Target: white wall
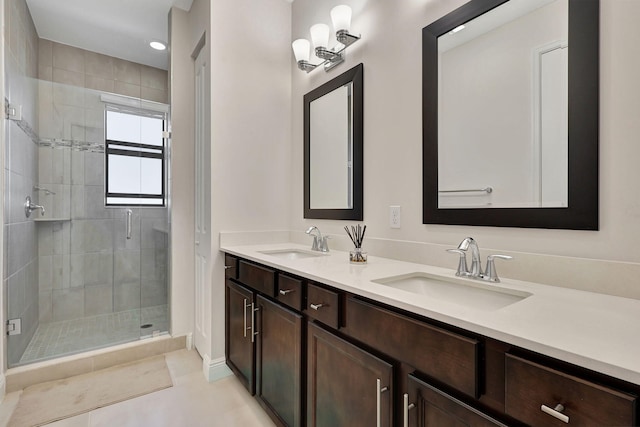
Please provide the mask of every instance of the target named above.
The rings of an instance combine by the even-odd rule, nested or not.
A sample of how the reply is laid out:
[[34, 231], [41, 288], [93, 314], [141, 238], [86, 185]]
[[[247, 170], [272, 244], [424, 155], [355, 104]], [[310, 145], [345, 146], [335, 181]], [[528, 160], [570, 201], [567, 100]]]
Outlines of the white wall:
[[211, 78], [211, 117], [212, 221], [211, 232], [213, 237], [212, 306], [212, 332], [211, 359], [215, 360], [224, 356], [224, 256], [219, 252], [218, 233], [222, 231], [287, 229], [289, 225], [291, 145], [291, 60], [290, 47], [291, 5], [283, 0], [219, 0], [211, 3], [212, 52], [213, 64]]
[[[364, 66], [364, 220], [370, 237], [414, 241], [455, 246], [467, 235], [475, 236], [482, 248], [638, 263], [640, 255], [636, 240], [640, 234], [640, 169], [636, 165], [640, 152], [637, 136], [640, 132], [640, 123], [637, 119], [640, 109], [640, 83], [634, 71], [640, 66], [640, 28], [632, 22], [640, 13], [640, 2], [633, 0], [602, 1], [601, 5], [600, 192], [600, 231], [576, 231], [433, 225], [422, 225], [422, 203], [421, 28], [466, 2], [462, 0], [408, 0], [401, 2], [362, 0], [296, 0], [293, 4], [291, 40], [308, 36], [308, 28], [318, 20], [330, 23], [329, 12], [332, 6], [342, 3], [350, 4], [354, 10], [353, 31], [362, 33], [363, 39], [348, 50], [346, 63], [327, 73], [318, 69], [308, 74], [295, 70], [292, 77], [293, 133], [292, 160], [291, 229], [303, 230], [311, 224], [318, 225], [322, 231], [342, 235], [345, 221], [303, 220], [303, 148], [302, 98], [305, 93], [363, 61]], [[402, 229], [390, 229], [388, 215], [389, 205], [402, 205]], [[601, 283], [601, 289], [606, 289], [607, 283]], [[451, 259], [451, 269], [456, 261]]]

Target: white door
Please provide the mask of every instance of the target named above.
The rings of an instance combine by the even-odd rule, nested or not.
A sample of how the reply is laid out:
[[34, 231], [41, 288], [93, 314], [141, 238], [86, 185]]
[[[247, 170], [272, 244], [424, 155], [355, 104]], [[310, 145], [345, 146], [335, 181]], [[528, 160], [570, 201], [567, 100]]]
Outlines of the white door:
[[209, 308], [210, 295], [211, 245], [210, 223], [211, 213], [210, 177], [211, 173], [210, 165], [209, 110], [209, 94], [208, 81], [206, 77], [207, 61], [206, 49], [202, 47], [195, 61], [195, 195], [195, 332], [194, 340], [195, 346], [202, 357], [209, 353], [211, 314]]

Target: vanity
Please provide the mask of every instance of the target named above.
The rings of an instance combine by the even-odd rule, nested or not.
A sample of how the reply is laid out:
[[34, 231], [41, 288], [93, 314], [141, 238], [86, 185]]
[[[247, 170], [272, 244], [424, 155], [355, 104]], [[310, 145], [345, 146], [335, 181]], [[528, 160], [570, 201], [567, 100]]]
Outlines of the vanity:
[[[637, 315], [640, 311], [640, 301], [505, 279], [500, 284], [484, 284], [470, 279], [456, 278], [453, 270], [369, 256], [367, 265], [350, 265], [347, 253], [338, 251], [322, 254], [294, 243], [221, 247], [225, 254], [227, 364], [279, 426], [508, 426], [517, 425], [550, 426], [574, 425], [585, 426], [637, 426], [639, 418], [640, 373], [639, 346], [632, 337], [638, 337]], [[423, 292], [405, 284], [417, 279], [454, 287], [454, 294]]]
[[[461, 426], [633, 426], [639, 424], [640, 368], [640, 301], [508, 279], [490, 283], [457, 276], [455, 270], [370, 256], [367, 263], [351, 264], [347, 252], [322, 253], [293, 243], [230, 245], [221, 244], [226, 263], [226, 363], [278, 425], [318, 427]], [[511, 227], [596, 231], [599, 227], [598, 129], [599, 113], [599, 0], [471, 0], [422, 29], [423, 224]], [[363, 221], [363, 64], [359, 65], [304, 95], [304, 218]], [[471, 273], [481, 276], [477, 262]]]

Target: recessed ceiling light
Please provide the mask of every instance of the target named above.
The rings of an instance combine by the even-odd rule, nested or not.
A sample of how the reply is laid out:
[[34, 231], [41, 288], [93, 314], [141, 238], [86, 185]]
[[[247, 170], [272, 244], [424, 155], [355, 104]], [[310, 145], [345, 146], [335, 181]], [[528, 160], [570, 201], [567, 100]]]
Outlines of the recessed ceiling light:
[[150, 47], [156, 50], [164, 50], [166, 49], [166, 45], [164, 43], [157, 41], [153, 41], [149, 43]]

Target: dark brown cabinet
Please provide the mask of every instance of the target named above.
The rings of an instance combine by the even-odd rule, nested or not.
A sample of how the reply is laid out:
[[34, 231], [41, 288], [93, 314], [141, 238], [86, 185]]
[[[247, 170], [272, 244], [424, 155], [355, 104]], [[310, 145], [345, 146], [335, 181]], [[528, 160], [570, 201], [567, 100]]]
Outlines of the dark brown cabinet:
[[494, 427], [499, 426], [506, 427], [506, 425], [461, 401], [417, 378], [413, 375], [409, 375], [408, 384], [408, 391], [403, 400], [403, 415], [404, 425], [412, 427]]
[[340, 321], [340, 298], [338, 292], [333, 291], [313, 284], [307, 284], [307, 302], [305, 312], [308, 317], [315, 319], [322, 323], [335, 329], [338, 329]]
[[346, 305], [346, 325], [343, 331], [350, 336], [386, 354], [411, 366], [416, 369], [473, 397], [477, 397], [479, 393], [478, 371], [480, 347], [478, 340], [460, 335], [399, 314], [353, 297], [348, 297]]
[[263, 406], [267, 408], [278, 418], [282, 425], [294, 427], [301, 426], [303, 418], [302, 413], [302, 382], [303, 374], [302, 331], [303, 323], [302, 316], [288, 309], [261, 296], [257, 296], [257, 322], [256, 336], [257, 348], [256, 368], [257, 373], [256, 384], [256, 395]]
[[429, 427], [562, 426], [568, 419], [573, 426], [636, 426], [640, 420], [640, 385], [619, 380], [491, 338], [421, 316], [320, 283], [314, 282], [249, 261], [226, 255], [226, 325], [227, 363], [239, 379], [258, 400], [279, 427], [387, 427], [396, 426]]
[[253, 291], [234, 282], [230, 279], [226, 279], [226, 328], [225, 332], [227, 364], [251, 394], [255, 394], [255, 337], [252, 326], [254, 320], [253, 311], [255, 304]]
[[393, 416], [393, 366], [387, 362], [310, 322], [308, 326], [307, 405], [307, 427], [336, 427], [340, 426], [359, 427], [391, 427]]
[[268, 298], [273, 298], [276, 287], [276, 274], [273, 270], [241, 260], [236, 263], [227, 255], [225, 265], [232, 267], [225, 270], [226, 288], [226, 354], [227, 364], [237, 377], [252, 395], [255, 395], [277, 425], [289, 427], [299, 427], [304, 425], [303, 384], [304, 361], [303, 356], [303, 316]]
[[636, 425], [637, 396], [629, 394], [576, 377], [513, 355], [506, 354], [506, 412], [532, 426], [561, 426], [569, 424], [589, 427], [612, 426], [627, 426]]
[[276, 297], [279, 302], [297, 311], [302, 311], [303, 297], [302, 299], [304, 282], [301, 280], [282, 274], [278, 274], [279, 289]]

